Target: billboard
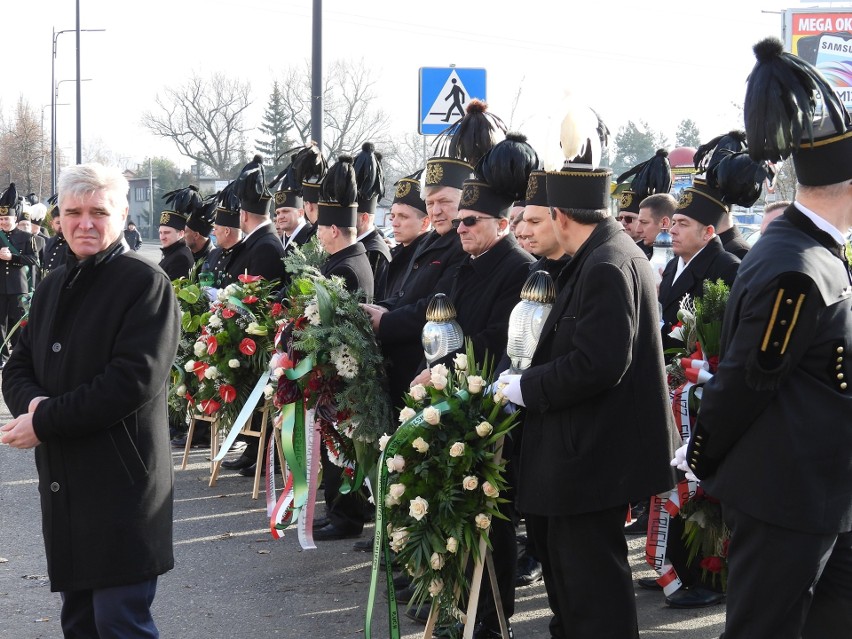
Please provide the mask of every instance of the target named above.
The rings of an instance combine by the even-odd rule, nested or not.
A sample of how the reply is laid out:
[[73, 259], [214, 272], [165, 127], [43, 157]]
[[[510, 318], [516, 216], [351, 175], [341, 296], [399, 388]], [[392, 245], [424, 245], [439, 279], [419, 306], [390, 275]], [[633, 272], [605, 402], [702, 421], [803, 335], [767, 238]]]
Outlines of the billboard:
[[784, 29], [786, 49], [817, 67], [833, 88], [847, 110], [852, 110], [852, 10], [788, 9], [784, 14]]

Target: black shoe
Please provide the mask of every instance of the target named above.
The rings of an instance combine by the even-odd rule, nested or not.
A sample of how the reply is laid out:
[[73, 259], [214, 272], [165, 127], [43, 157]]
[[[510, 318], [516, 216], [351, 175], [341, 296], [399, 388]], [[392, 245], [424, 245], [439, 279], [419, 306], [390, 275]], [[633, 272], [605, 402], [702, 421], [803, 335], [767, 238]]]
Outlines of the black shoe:
[[356, 538], [361, 535], [361, 531], [350, 531], [337, 527], [332, 523], [328, 523], [327, 525], [317, 530], [314, 530], [313, 537], [314, 541], [338, 540]]
[[[246, 477], [254, 477], [256, 473], [257, 464], [253, 464], [247, 467], [241, 468], [237, 471], [239, 475]], [[261, 465], [260, 476], [265, 477], [266, 473], [266, 464]], [[277, 474], [281, 474], [281, 470], [276, 463], [275, 472]]]
[[405, 612], [405, 616], [413, 621], [425, 625], [427, 623], [430, 611], [430, 605], [428, 601], [422, 604], [419, 608], [412, 607], [407, 609]]
[[400, 590], [408, 587], [412, 583], [411, 578], [408, 574], [403, 574], [394, 578], [393, 582], [395, 590]]
[[515, 585], [521, 587], [533, 584], [542, 579], [542, 566], [540, 562], [532, 556], [524, 555], [518, 559], [517, 573]]
[[234, 460], [226, 460], [221, 463], [221, 467], [230, 470], [238, 470], [252, 466], [256, 463], [254, 458], [242, 455]]
[[[415, 594], [415, 586], [410, 582], [409, 585], [403, 588], [395, 589], [395, 597], [397, 602], [401, 604], [408, 605], [412, 600]], [[427, 611], [428, 615], [428, 606], [424, 606]]]
[[324, 527], [330, 523], [329, 517], [321, 517], [314, 520], [312, 524], [312, 530], [316, 531]]
[[649, 518], [647, 513], [643, 513], [634, 521], [630, 524], [624, 527], [624, 533], [627, 535], [646, 535], [647, 533]]
[[353, 545], [353, 550], [363, 552], [372, 552], [374, 544], [374, 538], [370, 537], [362, 540], [356, 541]]
[[[191, 448], [210, 447], [210, 441], [209, 436], [203, 437], [205, 436], [199, 437], [196, 433], [193, 437]], [[172, 447], [178, 449], [185, 449], [187, 438], [187, 434], [184, 435], [174, 439], [171, 442]]]
[[499, 629], [495, 630], [489, 628], [485, 626], [484, 622], [480, 622], [476, 626], [473, 633], [473, 639], [514, 639], [513, 628], [507, 623], [508, 636], [504, 638]]
[[464, 626], [460, 623], [455, 623], [457, 624], [436, 627], [431, 636], [435, 639], [449, 639], [462, 636]]
[[641, 589], [660, 591], [664, 588], [657, 582], [657, 578], [653, 577], [645, 577], [637, 579], [637, 584]]
[[671, 607], [676, 608], [700, 608], [719, 604], [723, 602], [725, 597], [722, 593], [714, 592], [698, 586], [691, 587], [683, 587], [665, 598], [666, 604]]

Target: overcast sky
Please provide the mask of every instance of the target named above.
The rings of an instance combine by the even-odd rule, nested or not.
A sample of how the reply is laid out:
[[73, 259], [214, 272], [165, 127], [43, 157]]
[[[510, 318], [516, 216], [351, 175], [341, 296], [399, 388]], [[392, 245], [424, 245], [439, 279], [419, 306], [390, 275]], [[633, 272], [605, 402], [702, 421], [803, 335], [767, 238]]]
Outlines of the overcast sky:
[[[336, 58], [364, 59], [379, 80], [381, 106], [391, 114], [396, 133], [417, 132], [419, 66], [486, 67], [490, 109], [508, 121], [519, 85], [522, 94], [511, 124], [526, 133], [537, 148], [551, 143], [550, 123], [558, 120], [558, 104], [566, 89], [581, 97], [601, 114], [613, 133], [629, 119], [647, 121], [652, 128], [664, 131], [673, 144], [675, 127], [683, 118], [693, 118], [706, 139], [741, 124], [735, 104], [742, 104], [746, 77], [754, 62], [751, 46], [762, 37], [781, 34], [781, 9], [810, 6], [790, 0], [718, 0], [714, 2], [625, 0], [580, 2], [435, 0], [419, 3], [403, 0], [324, 1], [324, 55], [326, 64]], [[258, 124], [274, 81], [288, 67], [311, 57], [311, 0], [148, 0], [139, 3], [110, 0], [80, 0], [81, 29], [104, 28], [104, 33], [81, 33], [82, 77], [92, 79], [82, 84], [83, 142], [107, 148], [130, 167], [147, 156], [167, 155], [186, 168], [190, 165], [171, 144], [144, 131], [139, 120], [165, 86], [179, 86], [194, 72], [204, 76], [217, 71], [250, 83], [254, 100], [248, 121]], [[4, 10], [1, 112], [8, 116], [21, 94], [43, 117], [49, 133], [52, 30], [75, 29], [74, 0], [10, 0]], [[73, 158], [75, 138], [74, 82], [60, 83], [57, 116], [58, 145]], [[75, 79], [75, 35], [65, 32], [57, 37], [56, 80]]]

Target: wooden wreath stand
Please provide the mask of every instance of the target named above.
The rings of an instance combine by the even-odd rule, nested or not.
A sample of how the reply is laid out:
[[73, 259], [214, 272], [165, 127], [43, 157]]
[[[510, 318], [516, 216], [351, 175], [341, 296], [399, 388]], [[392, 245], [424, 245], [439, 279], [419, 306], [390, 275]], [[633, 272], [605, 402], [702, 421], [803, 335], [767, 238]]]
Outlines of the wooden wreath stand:
[[[210, 448], [211, 474], [208, 485], [212, 487], [216, 485], [221, 466], [221, 461], [215, 462], [213, 461], [219, 451], [219, 416], [209, 416], [193, 413], [190, 416], [189, 428], [181, 468], [185, 469], [190, 451], [192, 438], [198, 421], [209, 423], [210, 431]], [[252, 492], [252, 499], [257, 500], [259, 495], [265, 448], [262, 444], [266, 441], [266, 434], [268, 426], [271, 401], [265, 401], [262, 406], [256, 407], [262, 414], [260, 430], [251, 429], [252, 422], [251, 415], [247, 420], [240, 431], [241, 435], [258, 438], [260, 443], [255, 464], [255, 473]]]
[[[478, 559], [474, 565], [469, 596], [464, 611], [465, 623], [463, 633], [463, 639], [472, 639], [476, 623], [476, 616], [483, 575], [487, 566], [488, 575], [499, 623], [501, 636], [508, 637], [508, 624], [504, 613], [500, 594], [497, 582], [492, 552], [487, 546], [484, 537], [480, 537]], [[433, 600], [422, 639], [431, 639], [438, 619], [438, 607]], [[496, 445], [494, 460], [498, 464], [502, 460], [503, 439], [502, 436]]]

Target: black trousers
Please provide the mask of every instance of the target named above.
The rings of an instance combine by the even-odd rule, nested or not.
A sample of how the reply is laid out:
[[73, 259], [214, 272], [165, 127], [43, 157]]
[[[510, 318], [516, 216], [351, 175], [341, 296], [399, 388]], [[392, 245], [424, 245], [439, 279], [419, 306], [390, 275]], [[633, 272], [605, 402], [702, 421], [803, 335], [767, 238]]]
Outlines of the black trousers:
[[352, 492], [345, 494], [340, 493], [344, 469], [329, 461], [324, 442], [321, 447], [321, 463], [323, 472], [324, 494], [328, 519], [331, 524], [345, 532], [353, 534], [359, 534], [363, 531], [364, 523], [369, 511], [369, 504], [363, 488], [359, 491]]
[[[507, 621], [514, 615], [515, 597], [515, 585], [518, 556], [515, 529], [516, 517], [512, 503], [500, 504], [500, 510], [509, 520], [493, 518], [489, 536], [491, 543], [495, 572], [503, 613]], [[477, 619], [483, 622], [487, 628], [496, 631], [500, 629], [497, 611], [486, 566], [483, 574], [478, 609]]]
[[540, 556], [549, 604], [555, 616], [550, 625], [551, 635], [556, 639], [638, 639], [638, 625], [633, 585], [626, 540], [623, 531], [627, 503], [616, 507], [598, 512], [561, 516], [527, 516], [528, 533], [534, 537], [534, 545]]
[[72, 591], [62, 592], [61, 625], [65, 639], [155, 639], [159, 637], [159, 633], [151, 615], [150, 609], [156, 593], [157, 577], [150, 580], [134, 584], [103, 589]]
[[[21, 294], [0, 294], [0, 345], [5, 341], [8, 333], [23, 316], [23, 309], [20, 302]], [[14, 347], [19, 335], [18, 330], [8, 343], [0, 353], [0, 359], [5, 362], [8, 358], [10, 354], [10, 349]]]
[[725, 639], [840, 639], [852, 636], [852, 532], [833, 534], [812, 534], [782, 528], [756, 519], [732, 507], [723, 505], [723, 514], [732, 534], [729, 550], [728, 567], [727, 612]]

